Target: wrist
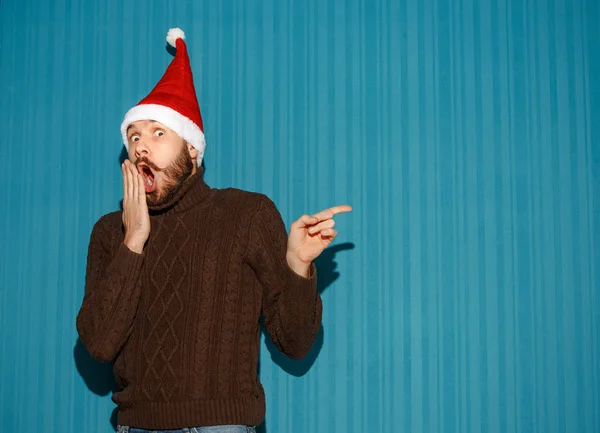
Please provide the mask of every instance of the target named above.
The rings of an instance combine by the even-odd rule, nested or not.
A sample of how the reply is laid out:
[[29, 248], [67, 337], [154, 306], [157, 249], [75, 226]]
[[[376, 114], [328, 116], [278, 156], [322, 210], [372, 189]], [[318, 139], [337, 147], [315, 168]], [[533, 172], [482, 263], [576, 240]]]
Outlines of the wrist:
[[141, 241], [138, 239], [133, 238], [129, 238], [126, 236], [124, 240], [124, 244], [133, 252], [138, 254], [142, 254], [145, 242], [146, 241]]
[[309, 277], [311, 262], [307, 263], [300, 260], [292, 253], [286, 253], [286, 259], [287, 263], [291, 270], [292, 270], [299, 275], [303, 277], [308, 278]]

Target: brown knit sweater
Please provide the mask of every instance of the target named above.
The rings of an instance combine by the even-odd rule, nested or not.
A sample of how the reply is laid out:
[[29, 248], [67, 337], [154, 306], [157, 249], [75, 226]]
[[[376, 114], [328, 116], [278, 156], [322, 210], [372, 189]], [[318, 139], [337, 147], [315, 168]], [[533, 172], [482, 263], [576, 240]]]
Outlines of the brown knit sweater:
[[285, 259], [287, 234], [282, 218], [271, 200], [264, 195], [233, 189], [214, 189], [204, 183], [202, 169], [188, 181], [171, 202], [160, 208], [151, 208], [151, 233], [143, 253], [139, 255], [125, 247], [121, 211], [102, 216], [93, 228], [89, 246], [85, 294], [77, 319], [77, 327], [81, 340], [93, 357], [104, 362], [114, 361], [114, 372], [121, 390], [113, 395], [113, 400], [119, 407], [118, 424], [151, 429], [169, 429], [198, 426], [232, 424], [259, 425], [265, 417], [265, 395], [257, 374], [260, 340], [259, 317], [263, 315], [265, 326], [272, 340], [283, 353], [294, 359], [302, 358], [310, 350], [320, 326], [322, 311], [321, 299], [316, 289], [316, 272], [313, 264], [308, 279], [291, 271]]

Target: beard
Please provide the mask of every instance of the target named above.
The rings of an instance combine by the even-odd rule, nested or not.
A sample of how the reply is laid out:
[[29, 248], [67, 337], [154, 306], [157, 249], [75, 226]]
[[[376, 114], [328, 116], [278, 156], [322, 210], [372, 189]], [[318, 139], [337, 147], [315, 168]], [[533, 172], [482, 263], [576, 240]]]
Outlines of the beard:
[[144, 163], [156, 173], [161, 172], [161, 187], [155, 190], [150, 193], [146, 193], [147, 203], [150, 206], [161, 206], [173, 199], [183, 185], [185, 181], [189, 179], [193, 172], [193, 163], [188, 153], [185, 145], [183, 145], [180, 152], [172, 163], [164, 169], [161, 169], [145, 157], [140, 157], [136, 162], [136, 166], [140, 163]]

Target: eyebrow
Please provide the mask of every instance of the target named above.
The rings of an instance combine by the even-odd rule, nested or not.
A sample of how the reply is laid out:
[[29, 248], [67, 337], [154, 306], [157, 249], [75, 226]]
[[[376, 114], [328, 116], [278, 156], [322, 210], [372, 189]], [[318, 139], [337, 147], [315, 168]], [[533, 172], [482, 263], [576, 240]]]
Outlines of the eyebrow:
[[[135, 128], [135, 125], [132, 124], [128, 126], [126, 132], [129, 133], [130, 129]], [[154, 124], [159, 123], [158, 121], [152, 120], [148, 120], [145, 122], [151, 122], [149, 123]]]

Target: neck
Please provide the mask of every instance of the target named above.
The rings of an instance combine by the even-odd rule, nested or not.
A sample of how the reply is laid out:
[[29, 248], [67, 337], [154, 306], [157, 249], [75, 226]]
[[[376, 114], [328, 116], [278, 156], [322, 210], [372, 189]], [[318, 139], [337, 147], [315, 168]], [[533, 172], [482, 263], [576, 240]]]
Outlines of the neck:
[[163, 203], [155, 205], [148, 205], [149, 212], [153, 216], [158, 215], [179, 213], [187, 210], [205, 200], [210, 196], [211, 188], [205, 182], [203, 178], [204, 172], [203, 167], [199, 167], [182, 185], [175, 195], [170, 199]]

